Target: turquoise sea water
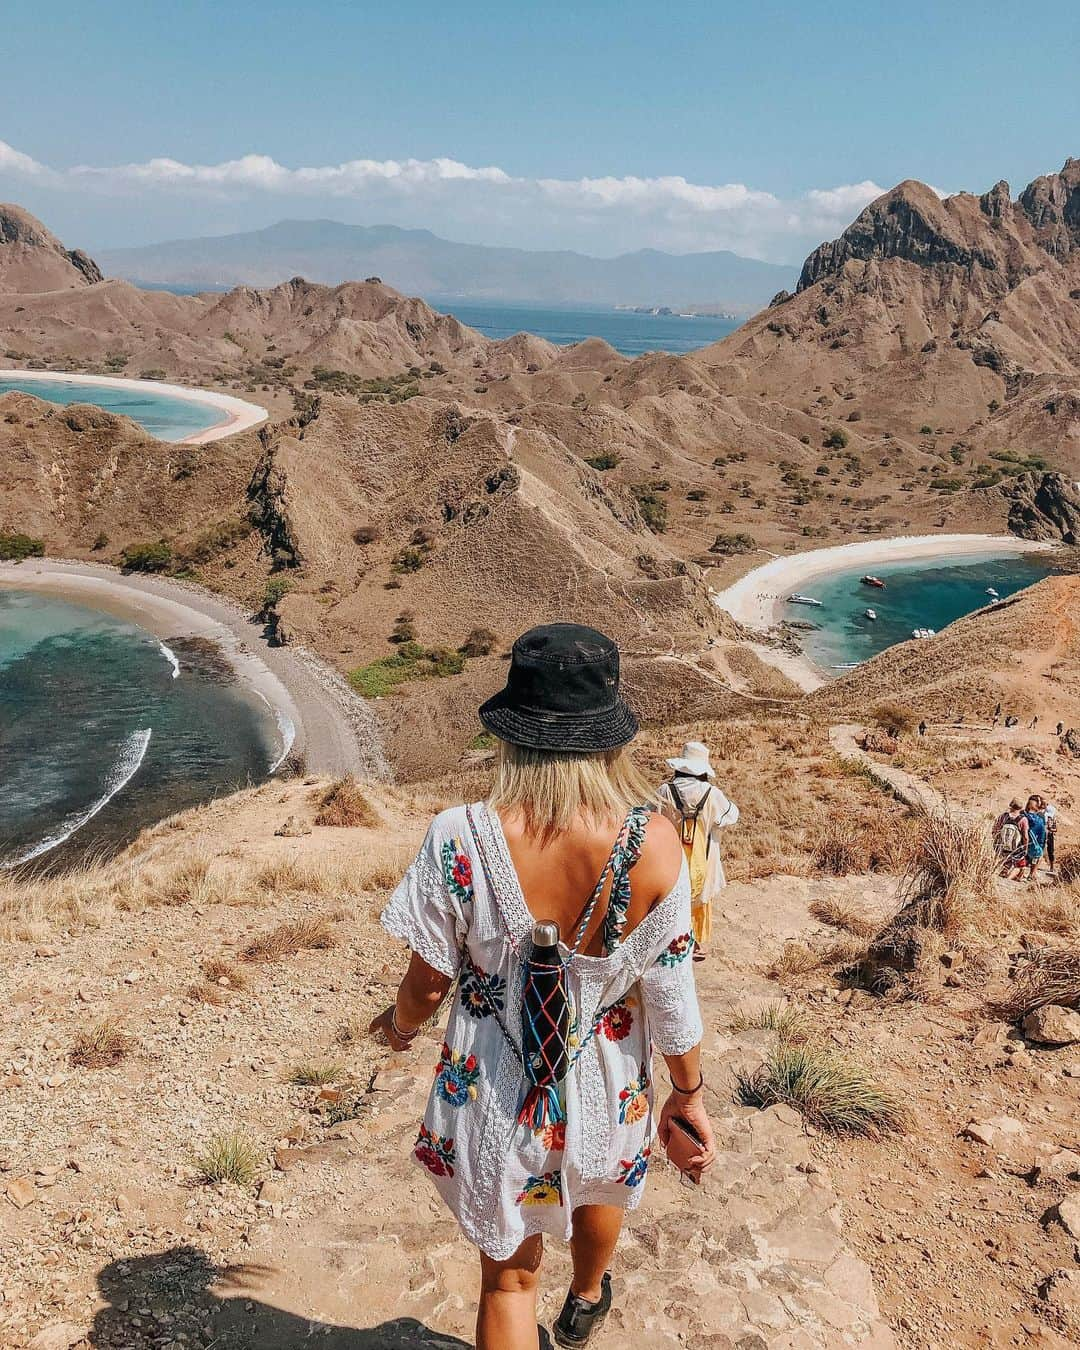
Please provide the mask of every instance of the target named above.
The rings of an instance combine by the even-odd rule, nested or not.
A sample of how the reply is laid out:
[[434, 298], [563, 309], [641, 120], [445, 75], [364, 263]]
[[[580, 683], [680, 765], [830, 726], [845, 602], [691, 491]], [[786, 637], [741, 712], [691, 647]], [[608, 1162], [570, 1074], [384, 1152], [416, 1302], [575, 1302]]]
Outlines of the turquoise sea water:
[[161, 642], [146, 630], [95, 610], [28, 591], [0, 588], [0, 867], [30, 857], [41, 865], [64, 862], [126, 842], [141, 828], [171, 813], [265, 777], [281, 749], [280, 733], [268, 712], [238, 680], [216, 647], [203, 640], [174, 638]]
[[22, 379], [17, 375], [0, 372], [0, 395], [14, 391], [28, 393], [47, 401], [65, 406], [74, 403], [92, 404], [112, 413], [128, 416], [141, 425], [151, 435], [163, 441], [179, 441], [227, 421], [227, 414], [220, 408], [162, 393], [151, 388], [142, 389], [74, 382], [59, 376], [47, 379]]
[[[783, 617], [818, 624], [818, 630], [800, 636], [807, 656], [826, 670], [866, 660], [896, 643], [907, 640], [917, 626], [938, 629], [992, 601], [986, 588], [993, 587], [1002, 599], [1038, 581], [1052, 572], [1045, 560], [1032, 555], [994, 556], [990, 554], [945, 565], [935, 561], [888, 563], [846, 570], [807, 583], [799, 589], [823, 602], [822, 609], [785, 604]], [[884, 591], [864, 585], [859, 579], [868, 571], [887, 582]], [[875, 622], [866, 618], [863, 612], [870, 607], [878, 614]]]
[[686, 318], [678, 315], [651, 315], [604, 309], [547, 308], [527, 305], [514, 306], [432, 299], [432, 304], [492, 339], [502, 339], [520, 332], [532, 333], [559, 345], [568, 345], [592, 337], [602, 338], [618, 351], [628, 356], [637, 356], [650, 351], [685, 353], [717, 341], [736, 329], [741, 321], [706, 316]]

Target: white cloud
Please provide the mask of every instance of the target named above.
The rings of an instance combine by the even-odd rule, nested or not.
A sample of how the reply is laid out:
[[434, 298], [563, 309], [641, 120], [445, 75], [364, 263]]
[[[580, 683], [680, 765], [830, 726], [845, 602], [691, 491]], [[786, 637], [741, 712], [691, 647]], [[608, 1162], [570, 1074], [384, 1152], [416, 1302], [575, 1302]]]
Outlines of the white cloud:
[[43, 165], [29, 156], [19, 151], [4, 141], [0, 140], [0, 173], [8, 172], [21, 175], [36, 176], [47, 175], [50, 171]]
[[394, 211], [423, 223], [436, 222], [442, 233], [466, 227], [476, 235], [496, 221], [508, 243], [528, 238], [532, 245], [596, 238], [605, 251], [648, 244], [687, 251], [727, 247], [758, 257], [790, 256], [806, 244], [836, 234], [884, 189], [872, 181], [813, 189], [788, 200], [741, 183], [699, 184], [680, 176], [602, 176], [571, 179], [518, 177], [497, 166], [472, 166], [448, 157], [395, 160], [353, 159], [338, 164], [286, 167], [267, 155], [253, 153], [215, 164], [188, 163], [169, 157], [155, 157], [143, 162], [104, 166], [83, 164], [56, 171], [0, 141], [0, 175], [46, 182], [52, 189], [91, 191], [100, 199], [167, 192], [194, 203], [201, 199], [242, 203], [265, 197], [304, 200], [354, 199], [372, 211]]

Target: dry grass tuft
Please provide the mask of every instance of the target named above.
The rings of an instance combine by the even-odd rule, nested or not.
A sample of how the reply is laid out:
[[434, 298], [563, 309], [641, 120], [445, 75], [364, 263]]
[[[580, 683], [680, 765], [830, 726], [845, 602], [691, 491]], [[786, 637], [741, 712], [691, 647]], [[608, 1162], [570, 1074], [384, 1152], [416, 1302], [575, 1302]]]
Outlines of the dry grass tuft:
[[788, 940], [784, 945], [776, 959], [769, 964], [765, 972], [769, 978], [780, 980], [794, 978], [819, 969], [821, 962], [821, 957], [805, 944], [794, 940]]
[[222, 1006], [226, 1000], [225, 993], [218, 985], [205, 981], [200, 981], [189, 986], [186, 992], [186, 996], [190, 1001], [215, 1006]]
[[344, 1066], [336, 1062], [305, 1062], [296, 1065], [288, 1073], [286, 1081], [295, 1086], [307, 1087], [316, 1086], [320, 1087], [340, 1080], [345, 1071]]
[[78, 1037], [69, 1053], [69, 1061], [74, 1066], [93, 1068], [113, 1067], [122, 1061], [134, 1048], [136, 1043], [133, 1037], [123, 1032], [116, 1022], [104, 1021]]
[[247, 985], [247, 979], [243, 972], [235, 965], [226, 959], [218, 957], [209, 959], [202, 964], [202, 971], [207, 981], [220, 986], [222, 981], [227, 981], [227, 987], [234, 990], [243, 990]]
[[323, 918], [306, 918], [285, 923], [256, 938], [243, 950], [242, 959], [247, 962], [271, 962], [295, 955], [304, 950], [329, 950], [337, 944], [331, 925]]
[[1080, 939], [1080, 887], [1070, 884], [1044, 893], [1041, 889], [1033, 895], [1024, 894], [1023, 916], [1027, 925], [1041, 932], [1060, 937]]
[[833, 1133], [877, 1137], [903, 1130], [906, 1122], [904, 1109], [892, 1090], [879, 1083], [865, 1067], [829, 1048], [810, 1042], [801, 1045], [782, 1040], [755, 1074], [740, 1072], [736, 1078], [736, 1096], [741, 1103], [763, 1108], [782, 1102], [798, 1111], [810, 1125]]
[[333, 782], [322, 795], [314, 823], [318, 826], [356, 827], [372, 829], [378, 828], [382, 823], [380, 816], [363, 792], [360, 785], [352, 775], [347, 775]]
[[809, 907], [810, 914], [824, 924], [856, 936], [871, 937], [878, 929], [874, 921], [868, 919], [850, 904], [834, 898], [813, 901]]
[[1080, 1006], [1080, 947], [1074, 948], [1039, 948], [1024, 952], [1014, 968], [1014, 983], [1009, 995], [991, 1006], [992, 1015], [1008, 1021], [1018, 1021], [1042, 1007], [1055, 1004], [1076, 1008]]
[[812, 852], [811, 861], [814, 870], [827, 875], [842, 876], [865, 871], [867, 862], [866, 850], [852, 831], [849, 823], [841, 819], [829, 818]]
[[195, 1159], [196, 1176], [202, 1183], [211, 1185], [228, 1183], [247, 1189], [254, 1183], [263, 1156], [262, 1151], [254, 1140], [240, 1129], [212, 1135]]
[[981, 822], [968, 822], [947, 811], [925, 813], [922, 817], [911, 863], [900, 887], [901, 904], [918, 926], [937, 930], [948, 938], [977, 926], [983, 928], [997, 907], [996, 886], [999, 864], [988, 831]]
[[808, 1039], [809, 1029], [804, 1017], [798, 1009], [787, 1003], [772, 1003], [747, 1010], [739, 1009], [732, 1014], [730, 1028], [733, 1035], [748, 1030], [765, 1030], [774, 1032], [781, 1042], [802, 1043]]

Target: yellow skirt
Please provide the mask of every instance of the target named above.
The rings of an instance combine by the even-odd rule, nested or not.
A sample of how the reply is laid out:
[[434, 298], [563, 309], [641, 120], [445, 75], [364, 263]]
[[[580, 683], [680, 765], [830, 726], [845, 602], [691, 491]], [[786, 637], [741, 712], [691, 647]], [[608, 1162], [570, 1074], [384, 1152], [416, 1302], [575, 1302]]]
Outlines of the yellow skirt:
[[694, 902], [691, 907], [691, 915], [692, 933], [696, 944], [699, 948], [706, 949], [711, 939], [711, 921], [712, 915], [710, 902], [699, 903]]

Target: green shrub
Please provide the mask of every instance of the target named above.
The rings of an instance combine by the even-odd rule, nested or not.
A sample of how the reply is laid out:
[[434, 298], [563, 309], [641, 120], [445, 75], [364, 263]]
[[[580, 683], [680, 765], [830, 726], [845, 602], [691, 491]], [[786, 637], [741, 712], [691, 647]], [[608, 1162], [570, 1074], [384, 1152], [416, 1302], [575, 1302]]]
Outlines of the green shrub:
[[824, 448], [831, 449], [842, 449], [846, 447], [848, 443], [848, 436], [841, 428], [833, 428], [827, 434], [823, 442]]
[[40, 557], [44, 555], [44, 543], [42, 539], [19, 532], [0, 530], [0, 561], [21, 561], [28, 557]]
[[262, 600], [262, 612], [266, 613], [274, 609], [280, 601], [292, 589], [292, 579], [282, 574], [271, 575], [267, 581]]
[[139, 372], [139, 378], [145, 380], [152, 380], [157, 381], [166, 379], [166, 370], [159, 368], [151, 368]]
[[615, 451], [606, 451], [594, 456], [586, 457], [585, 462], [596, 471], [607, 471], [615, 468], [621, 461], [621, 457]]
[[364, 697], [375, 698], [386, 696], [398, 685], [412, 680], [432, 678], [443, 678], [462, 673], [465, 666], [465, 654], [445, 648], [426, 648], [415, 642], [404, 642], [395, 653], [355, 669], [349, 673], [348, 679], [353, 688]]
[[391, 571], [397, 574], [407, 574], [419, 571], [425, 563], [425, 552], [419, 547], [406, 547], [401, 549], [394, 556], [391, 562]]
[[653, 533], [662, 533], [666, 531], [668, 520], [667, 505], [648, 482], [634, 485], [631, 490], [645, 524]]
[[101, 531], [96, 536], [91, 546], [93, 551], [100, 551], [106, 548], [109, 543], [109, 536], [105, 531]]
[[196, 1173], [200, 1182], [212, 1185], [229, 1182], [245, 1189], [253, 1184], [262, 1158], [262, 1150], [244, 1131], [234, 1130], [213, 1135], [208, 1140], [204, 1148], [195, 1160]]
[[188, 544], [178, 551], [178, 561], [184, 564], [207, 563], [219, 554], [233, 547], [247, 537], [251, 532], [252, 526], [248, 520], [240, 517], [229, 517], [214, 523], [198, 535]]
[[745, 533], [730, 533], [720, 532], [708, 551], [726, 556], [732, 556], [746, 553], [754, 550], [757, 546], [753, 537]]
[[164, 538], [157, 541], [130, 545], [124, 548], [121, 553], [121, 562], [123, 567], [129, 570], [147, 572], [158, 572], [166, 570], [173, 564], [173, 553], [171, 545]]
[[931, 426], [924, 424], [919, 428], [919, 435], [928, 436], [933, 434], [933, 430]]

